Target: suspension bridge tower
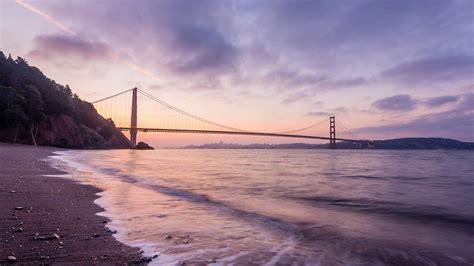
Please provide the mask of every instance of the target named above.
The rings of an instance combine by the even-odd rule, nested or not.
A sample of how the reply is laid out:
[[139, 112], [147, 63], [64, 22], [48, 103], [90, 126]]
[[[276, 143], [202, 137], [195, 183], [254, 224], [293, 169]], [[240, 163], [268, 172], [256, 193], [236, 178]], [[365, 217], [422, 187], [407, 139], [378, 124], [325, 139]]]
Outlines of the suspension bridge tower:
[[335, 120], [335, 116], [331, 116], [330, 119], [330, 149], [336, 149], [336, 133]]
[[137, 142], [137, 131], [138, 133], [137, 126], [137, 96], [138, 88], [134, 87], [132, 91], [132, 104], [131, 115], [130, 134], [130, 140], [134, 148], [136, 146]]

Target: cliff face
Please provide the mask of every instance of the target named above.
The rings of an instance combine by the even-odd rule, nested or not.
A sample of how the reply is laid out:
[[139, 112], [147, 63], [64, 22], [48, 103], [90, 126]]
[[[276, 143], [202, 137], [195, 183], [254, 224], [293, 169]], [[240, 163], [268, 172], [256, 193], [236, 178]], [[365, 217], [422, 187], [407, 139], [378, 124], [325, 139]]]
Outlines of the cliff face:
[[89, 149], [122, 148], [131, 148], [131, 144], [125, 136], [115, 128], [113, 121], [107, 120], [100, 116], [91, 104], [80, 99], [77, 95], [73, 94], [69, 86], [63, 86], [48, 78], [36, 67], [29, 66], [25, 59], [19, 58], [15, 61], [10, 57], [6, 58], [0, 50], [0, 141], [14, 143], [54, 146], [66, 148]]
[[38, 138], [38, 145], [54, 146], [68, 148], [96, 149], [117, 148], [130, 148], [131, 146], [126, 137], [122, 133], [118, 131], [104, 119], [103, 124], [97, 128], [93, 129], [82, 124], [78, 124], [69, 116], [65, 115], [51, 116], [48, 120], [40, 124]]
[[[91, 128], [83, 124], [79, 124], [71, 117], [67, 115], [52, 116], [39, 124], [36, 140], [37, 145], [44, 146], [52, 146], [64, 148], [83, 149], [131, 149], [131, 144], [125, 135], [119, 131], [108, 121], [102, 118], [103, 124], [96, 128]], [[0, 130], [0, 141], [4, 142], [24, 144], [33, 144], [31, 137], [31, 132], [19, 129], [18, 131], [14, 128]]]

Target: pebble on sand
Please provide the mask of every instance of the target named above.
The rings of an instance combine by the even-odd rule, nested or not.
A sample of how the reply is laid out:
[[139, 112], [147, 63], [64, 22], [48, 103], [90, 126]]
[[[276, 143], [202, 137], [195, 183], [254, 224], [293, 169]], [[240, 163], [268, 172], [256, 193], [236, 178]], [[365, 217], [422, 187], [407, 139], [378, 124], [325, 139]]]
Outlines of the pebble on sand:
[[23, 210], [23, 207], [15, 207], [15, 210]]
[[53, 240], [58, 239], [61, 237], [58, 234], [54, 233], [50, 235], [46, 236], [40, 236], [37, 232], [34, 237], [34, 240]]
[[7, 258], [7, 262], [11, 262], [12, 263], [17, 261], [17, 258], [14, 256], [8, 256]]

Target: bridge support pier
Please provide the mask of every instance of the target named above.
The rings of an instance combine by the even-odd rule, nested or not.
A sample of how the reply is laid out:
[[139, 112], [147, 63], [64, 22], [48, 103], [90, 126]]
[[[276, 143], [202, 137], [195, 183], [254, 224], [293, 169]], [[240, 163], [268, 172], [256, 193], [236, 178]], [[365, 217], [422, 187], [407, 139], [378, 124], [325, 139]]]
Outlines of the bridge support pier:
[[330, 119], [330, 144], [329, 148], [332, 149], [336, 149], [336, 135], [335, 120], [335, 116], [331, 116]]
[[132, 91], [132, 104], [131, 117], [130, 136], [130, 140], [134, 148], [136, 146], [137, 142], [137, 97], [137, 93], [138, 89], [135, 87]]

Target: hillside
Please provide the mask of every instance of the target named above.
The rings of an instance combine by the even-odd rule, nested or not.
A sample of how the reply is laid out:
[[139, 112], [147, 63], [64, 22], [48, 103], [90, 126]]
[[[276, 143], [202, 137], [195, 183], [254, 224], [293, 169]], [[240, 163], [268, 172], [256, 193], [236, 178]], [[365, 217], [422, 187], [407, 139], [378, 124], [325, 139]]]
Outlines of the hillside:
[[99, 115], [91, 104], [82, 100], [70, 89], [68, 85], [64, 86], [45, 76], [38, 68], [28, 65], [27, 61], [19, 56], [15, 61], [10, 56], [6, 57], [0, 50], [0, 141], [5, 142], [70, 148], [91, 149], [120, 148], [130, 148], [130, 144], [126, 137], [115, 128], [113, 121], [105, 119]]
[[440, 138], [402, 138], [398, 139], [394, 139], [378, 141], [374, 141], [375, 148], [378, 149], [428, 149], [432, 150], [437, 149], [463, 150], [474, 150], [474, 143], [470, 142], [464, 142], [452, 139]]

